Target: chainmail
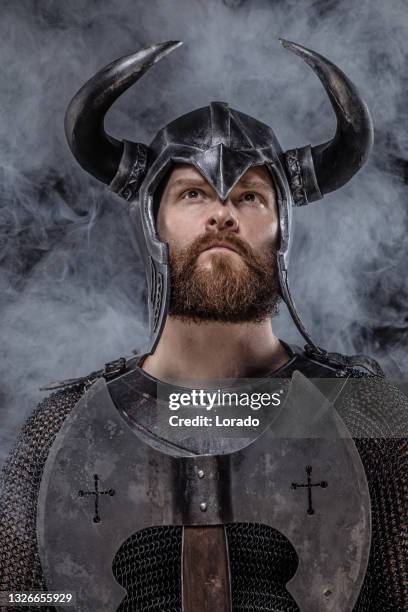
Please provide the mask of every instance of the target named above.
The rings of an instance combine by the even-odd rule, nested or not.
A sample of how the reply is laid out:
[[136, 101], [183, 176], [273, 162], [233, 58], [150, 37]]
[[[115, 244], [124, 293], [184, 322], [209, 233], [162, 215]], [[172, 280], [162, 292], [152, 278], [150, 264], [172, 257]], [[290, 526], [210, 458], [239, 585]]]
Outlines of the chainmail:
[[[336, 408], [351, 432], [361, 457], [368, 481], [372, 505], [372, 543], [367, 573], [354, 612], [402, 612], [408, 610], [408, 536], [407, 532], [408, 498], [408, 447], [406, 437], [408, 426], [408, 400], [404, 394], [380, 378], [364, 377], [357, 381], [358, 385], [349, 384], [336, 402]], [[2, 472], [0, 518], [0, 590], [46, 590], [41, 568], [36, 539], [36, 505], [43, 467], [54, 438], [66, 417], [81, 395], [82, 389], [77, 387], [53, 394], [41, 403], [26, 422]], [[298, 561], [293, 547], [282, 535], [269, 526], [246, 524], [232, 524], [226, 526], [231, 566], [233, 612], [281, 612], [298, 610], [297, 606], [285, 588], [285, 584], [295, 573]], [[181, 527], [157, 527], [143, 530], [124, 542], [113, 560], [113, 571], [117, 579], [127, 590], [127, 594], [117, 612], [181, 612], [180, 558], [181, 552]], [[31, 605], [30, 610], [53, 611], [53, 607], [41, 608]]]
[[[70, 411], [82, 395], [82, 388], [70, 390], [54, 394], [42, 401], [26, 421], [2, 471], [1, 477], [0, 518], [0, 590], [21, 591], [39, 590], [44, 591], [46, 587], [42, 573], [36, 538], [37, 500], [44, 464], [56, 435]], [[53, 607], [36, 607], [32, 610], [51, 611]], [[10, 612], [11, 608], [7, 606], [4, 610]]]
[[142, 530], [124, 542], [114, 558], [112, 567], [115, 578], [127, 591], [127, 595], [119, 607], [117, 612], [130, 612], [142, 610], [147, 612], [154, 611], [177, 612], [181, 610], [181, 561], [182, 527], [156, 527]]

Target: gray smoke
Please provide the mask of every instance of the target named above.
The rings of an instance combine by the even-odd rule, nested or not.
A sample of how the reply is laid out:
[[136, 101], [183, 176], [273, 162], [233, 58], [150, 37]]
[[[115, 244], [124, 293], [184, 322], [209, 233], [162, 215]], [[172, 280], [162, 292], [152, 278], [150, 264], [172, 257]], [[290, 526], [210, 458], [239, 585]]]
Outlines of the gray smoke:
[[[154, 0], [72, 0], [68, 3], [49, 0], [5, 1], [1, 2], [0, 46], [0, 211], [2, 346], [0, 365], [2, 389], [0, 460], [4, 457], [22, 422], [42, 395], [37, 388], [52, 380], [83, 375], [102, 367], [104, 363], [145, 344], [144, 277], [125, 204], [81, 170], [68, 151], [63, 132], [63, 117], [68, 100], [97, 69], [116, 58], [156, 42], [181, 39], [186, 44], [153, 68], [143, 80], [120, 99], [105, 122], [108, 130], [117, 137], [149, 142], [159, 127], [183, 113], [214, 100], [228, 100], [232, 106], [273, 126], [284, 148], [319, 143], [333, 136], [334, 116], [319, 81], [301, 60], [281, 48], [277, 38], [284, 37], [315, 49], [335, 61], [361, 89], [372, 112], [377, 132], [375, 151], [369, 164], [346, 188], [318, 203], [295, 211], [296, 233], [293, 248], [291, 275], [294, 297], [315, 340], [329, 350], [347, 353], [364, 352], [378, 358], [390, 376], [403, 376], [408, 364], [405, 343], [408, 295], [407, 256], [407, 170], [408, 146], [405, 109], [408, 13], [405, 0], [384, 1], [284, 0]], [[275, 325], [281, 338], [301, 342], [283, 308]]]

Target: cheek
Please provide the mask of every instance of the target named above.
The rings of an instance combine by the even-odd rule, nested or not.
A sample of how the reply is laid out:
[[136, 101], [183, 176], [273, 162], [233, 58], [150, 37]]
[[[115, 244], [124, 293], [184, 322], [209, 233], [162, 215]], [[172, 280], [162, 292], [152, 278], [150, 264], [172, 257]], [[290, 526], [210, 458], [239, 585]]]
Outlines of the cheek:
[[158, 235], [161, 241], [169, 243], [178, 242], [180, 237], [183, 234], [182, 229], [180, 226], [180, 221], [171, 209], [166, 209], [163, 211], [159, 210], [156, 226]]
[[269, 236], [272, 240], [274, 245], [278, 245], [279, 241], [279, 221], [276, 217], [270, 222], [269, 227]]
[[163, 242], [167, 242], [168, 240], [167, 232], [166, 228], [166, 224], [163, 218], [163, 215], [159, 212], [156, 221], [156, 231], [160, 240]]
[[168, 209], [162, 212], [159, 210], [156, 226], [157, 226], [157, 232], [160, 240], [178, 248], [183, 248], [188, 245], [195, 236], [193, 233], [194, 226], [186, 217], [186, 215], [178, 214], [178, 211]]
[[275, 247], [278, 243], [279, 231], [279, 222], [276, 216], [268, 214], [251, 222], [246, 225], [246, 231], [242, 231], [244, 239], [246, 233], [246, 237], [250, 244], [254, 246], [259, 245], [270, 244], [272, 243]]
[[274, 209], [274, 212], [268, 211], [268, 215], [263, 227], [264, 237], [268, 242], [272, 242], [275, 247], [278, 243], [279, 237], [279, 218], [277, 213]]

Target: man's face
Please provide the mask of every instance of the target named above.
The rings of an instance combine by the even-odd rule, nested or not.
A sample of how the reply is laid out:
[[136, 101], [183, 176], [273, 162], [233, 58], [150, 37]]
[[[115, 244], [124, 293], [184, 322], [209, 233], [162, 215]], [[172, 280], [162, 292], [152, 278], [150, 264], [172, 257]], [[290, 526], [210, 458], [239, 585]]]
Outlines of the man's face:
[[278, 283], [276, 267], [276, 251], [279, 227], [276, 194], [271, 176], [265, 167], [260, 166], [249, 169], [236, 184], [225, 201], [221, 201], [213, 188], [192, 165], [176, 165], [171, 173], [161, 198], [157, 222], [158, 233], [161, 240], [169, 244], [171, 268], [171, 296], [170, 315], [198, 320], [231, 322], [260, 321], [274, 312], [278, 299]]

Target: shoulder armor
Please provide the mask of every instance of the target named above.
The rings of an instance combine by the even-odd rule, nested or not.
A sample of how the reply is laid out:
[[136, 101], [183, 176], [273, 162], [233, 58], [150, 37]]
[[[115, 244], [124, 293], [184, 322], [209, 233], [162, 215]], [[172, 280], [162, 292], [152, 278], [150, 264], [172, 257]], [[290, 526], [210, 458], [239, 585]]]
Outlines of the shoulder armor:
[[52, 390], [66, 389], [79, 386], [85, 389], [89, 388], [96, 380], [103, 377], [107, 382], [128, 371], [134, 363], [138, 356], [127, 359], [126, 357], [121, 357], [113, 361], [105, 363], [105, 368], [92, 372], [86, 376], [75, 378], [66, 379], [61, 381], [54, 381], [40, 388], [41, 391]]
[[384, 377], [385, 375], [380, 365], [377, 361], [362, 354], [349, 356], [334, 352], [329, 352], [319, 347], [313, 347], [310, 345], [305, 345], [304, 349], [304, 353], [307, 357], [325, 365], [333, 367], [339, 370], [339, 375], [346, 375], [351, 374], [359, 368], [361, 368], [370, 374], [375, 376]]

